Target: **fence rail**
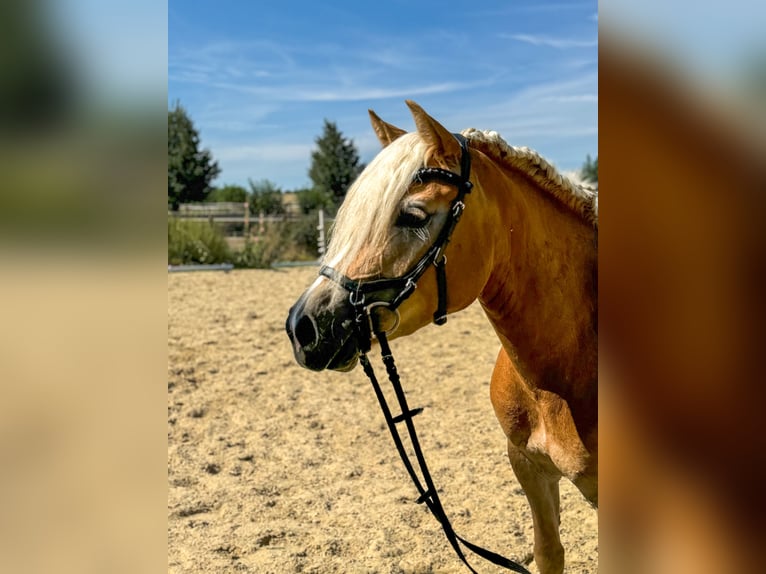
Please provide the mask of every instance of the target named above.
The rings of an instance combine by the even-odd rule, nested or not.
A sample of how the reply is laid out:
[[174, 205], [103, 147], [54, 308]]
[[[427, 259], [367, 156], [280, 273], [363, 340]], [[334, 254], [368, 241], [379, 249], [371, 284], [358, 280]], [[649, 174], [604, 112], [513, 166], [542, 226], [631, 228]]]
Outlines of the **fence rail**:
[[249, 212], [249, 202], [209, 202], [211, 203], [189, 204], [183, 204], [179, 205], [178, 211], [173, 214], [180, 217], [195, 216], [234, 216], [238, 215], [243, 216]]
[[292, 221], [300, 218], [300, 213], [291, 210], [283, 214], [276, 215], [272, 214], [267, 215], [262, 212], [258, 214], [251, 214], [249, 202], [211, 202], [209, 203], [202, 203], [180, 204], [177, 211], [168, 211], [168, 216], [174, 218], [195, 221], [206, 221], [224, 223], [238, 223], [247, 225], [256, 222], [260, 224], [269, 223]]
[[[293, 212], [277, 215], [267, 215], [262, 212], [256, 216], [250, 213], [248, 202], [211, 202], [198, 204], [180, 204], [178, 211], [168, 211], [168, 216], [175, 219], [181, 219], [187, 221], [206, 221], [211, 223], [238, 224], [242, 225], [242, 233], [245, 237], [262, 234], [265, 230], [265, 223], [286, 223], [299, 220], [301, 215]], [[324, 254], [326, 247], [326, 227], [335, 220], [325, 216], [324, 211], [320, 209], [317, 215], [317, 245], [320, 256]], [[232, 234], [230, 227], [226, 237], [241, 237], [238, 233]]]
[[281, 215], [280, 216], [270, 215], [261, 217], [259, 216], [229, 216], [207, 215], [183, 215], [169, 214], [170, 217], [191, 221], [208, 221], [224, 223], [257, 223], [261, 222], [268, 223], [291, 221], [298, 220], [297, 216]]

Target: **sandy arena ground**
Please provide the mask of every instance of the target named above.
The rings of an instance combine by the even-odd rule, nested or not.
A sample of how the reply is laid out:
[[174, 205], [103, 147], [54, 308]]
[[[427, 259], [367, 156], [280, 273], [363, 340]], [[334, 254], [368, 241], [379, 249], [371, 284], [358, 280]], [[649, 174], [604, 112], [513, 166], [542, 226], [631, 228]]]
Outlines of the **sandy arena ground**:
[[[284, 328], [288, 308], [317, 275], [315, 266], [288, 270], [180, 273], [168, 274], [169, 329], [168, 402], [168, 571], [173, 574], [238, 572], [267, 573], [462, 573], [468, 571], [453, 553], [438, 524], [425, 507], [414, 503], [417, 493], [397, 455], [371, 388], [360, 367], [348, 373], [306, 371], [295, 364]], [[526, 564], [531, 560], [532, 523], [527, 503], [507, 461], [504, 438], [489, 401], [489, 378], [500, 345], [477, 303], [438, 327], [432, 325], [392, 345], [410, 406], [427, 407], [415, 420], [423, 449], [445, 508], [458, 535]], [[594, 573], [598, 569], [597, 516], [571, 484], [562, 480], [562, 539], [567, 555], [567, 573]], [[469, 554], [469, 559], [479, 572], [505, 572]]]

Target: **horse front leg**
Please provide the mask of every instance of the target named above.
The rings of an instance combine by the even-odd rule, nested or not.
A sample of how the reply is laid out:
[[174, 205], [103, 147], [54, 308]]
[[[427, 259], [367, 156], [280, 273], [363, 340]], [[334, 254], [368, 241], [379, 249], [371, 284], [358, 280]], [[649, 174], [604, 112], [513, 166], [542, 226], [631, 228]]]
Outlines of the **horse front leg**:
[[514, 472], [527, 497], [532, 513], [534, 532], [534, 557], [540, 574], [562, 574], [564, 567], [564, 550], [559, 537], [560, 515], [559, 477], [546, 473], [526, 457], [524, 453], [509, 440], [508, 445], [508, 454]]

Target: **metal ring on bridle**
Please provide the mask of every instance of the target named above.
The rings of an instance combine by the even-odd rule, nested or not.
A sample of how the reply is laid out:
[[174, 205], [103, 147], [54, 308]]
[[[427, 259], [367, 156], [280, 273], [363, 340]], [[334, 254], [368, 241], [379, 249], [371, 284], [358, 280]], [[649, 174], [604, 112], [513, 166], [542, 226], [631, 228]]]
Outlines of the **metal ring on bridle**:
[[[380, 301], [376, 301], [365, 307], [370, 322], [371, 332], [375, 335], [380, 332], [387, 336], [393, 333], [398, 327], [400, 323], [400, 315], [398, 309], [391, 309], [389, 302]], [[375, 307], [385, 307], [392, 313], [395, 318], [394, 326], [389, 329], [384, 331], [376, 330], [373, 322], [372, 311]]]

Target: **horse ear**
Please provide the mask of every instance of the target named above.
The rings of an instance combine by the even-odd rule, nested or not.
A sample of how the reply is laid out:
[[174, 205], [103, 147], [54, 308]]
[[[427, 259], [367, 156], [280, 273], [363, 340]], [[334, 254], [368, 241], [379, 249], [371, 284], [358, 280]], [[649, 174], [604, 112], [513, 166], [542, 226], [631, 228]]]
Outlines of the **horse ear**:
[[410, 109], [416, 124], [418, 132], [424, 139], [431, 149], [431, 154], [435, 154], [444, 158], [458, 158], [462, 155], [460, 145], [454, 136], [438, 122], [426, 113], [418, 104], [411, 100], [406, 100], [406, 103]]
[[383, 121], [373, 110], [368, 110], [370, 117], [372, 126], [381, 144], [384, 148], [400, 136], [405, 134], [406, 131]]

